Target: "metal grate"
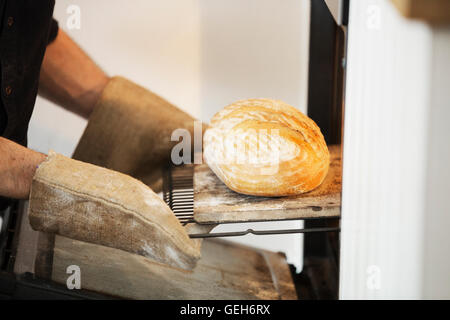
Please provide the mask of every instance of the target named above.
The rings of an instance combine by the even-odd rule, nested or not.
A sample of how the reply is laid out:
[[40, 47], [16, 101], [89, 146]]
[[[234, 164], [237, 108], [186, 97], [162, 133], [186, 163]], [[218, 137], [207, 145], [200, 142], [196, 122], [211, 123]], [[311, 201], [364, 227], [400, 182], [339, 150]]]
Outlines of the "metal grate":
[[182, 224], [185, 225], [189, 223], [194, 223], [194, 201], [193, 178], [193, 165], [187, 165], [182, 167], [174, 167], [170, 168], [165, 172], [164, 187], [164, 200], [169, 206]]
[[[193, 183], [194, 169], [194, 165], [185, 165], [183, 166], [176, 166], [167, 168], [164, 173], [163, 186], [163, 196], [164, 200], [172, 210], [182, 225], [184, 226], [190, 223], [196, 223], [194, 217], [194, 188]], [[192, 238], [234, 237], [237, 236], [243, 236], [248, 234], [261, 235], [289, 234], [298, 233], [325, 232], [340, 232], [340, 227], [320, 227], [297, 229], [254, 230], [250, 229], [241, 231], [216, 233], [190, 234], [191, 239]], [[316, 218], [323, 220], [328, 218]], [[282, 220], [274, 220], [275, 223]], [[306, 220], [304, 219], [296, 219], [299, 220]]]

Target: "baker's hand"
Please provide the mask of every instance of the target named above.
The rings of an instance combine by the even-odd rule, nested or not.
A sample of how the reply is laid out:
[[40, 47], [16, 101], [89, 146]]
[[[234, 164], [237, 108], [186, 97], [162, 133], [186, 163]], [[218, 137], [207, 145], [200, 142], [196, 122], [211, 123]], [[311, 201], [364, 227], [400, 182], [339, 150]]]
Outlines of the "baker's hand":
[[166, 165], [171, 161], [171, 150], [179, 141], [172, 141], [171, 137], [176, 129], [183, 129], [190, 134], [191, 155], [193, 154], [194, 134], [194, 124], [200, 131], [196, 138], [202, 137], [202, 125], [189, 115], [150, 91], [122, 77], [113, 77], [106, 86], [89, 119], [87, 127], [75, 151], [73, 158], [125, 173], [141, 180], [158, 192], [160, 187], [161, 166]]
[[201, 255], [199, 243], [192, 240], [164, 201], [143, 183], [127, 175], [97, 166], [68, 158], [50, 151], [48, 158], [40, 164], [33, 178], [31, 187], [29, 217], [31, 226], [36, 230], [58, 234], [70, 238], [116, 248], [148, 257], [159, 262], [186, 269], [192, 269]]
[[[2, 197], [18, 199], [28, 199], [30, 190], [31, 182], [37, 167], [46, 157], [46, 155], [27, 148], [1, 136], [0, 139], [0, 211], [2, 204]], [[3, 200], [4, 205], [8, 203], [8, 201]]]

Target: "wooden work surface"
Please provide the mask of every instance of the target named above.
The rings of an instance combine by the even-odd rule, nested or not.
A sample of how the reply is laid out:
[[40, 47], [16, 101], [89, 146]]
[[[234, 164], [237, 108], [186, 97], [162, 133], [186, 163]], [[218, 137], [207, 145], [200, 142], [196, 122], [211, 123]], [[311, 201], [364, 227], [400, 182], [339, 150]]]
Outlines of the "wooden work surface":
[[392, 2], [402, 15], [408, 18], [422, 20], [428, 23], [435, 24], [450, 24], [450, 0], [391, 0]]
[[[293, 299], [297, 298], [289, 268], [284, 256], [278, 253], [255, 249], [221, 240], [204, 240], [202, 248], [202, 257], [192, 272], [170, 267], [153, 262], [143, 257], [116, 249], [73, 240], [56, 235], [54, 239], [54, 248], [47, 246], [41, 246], [37, 256], [43, 257], [52, 255], [52, 259], [41, 259], [36, 262], [36, 271], [38, 276], [50, 279], [61, 284], [66, 284], [68, 275], [66, 271], [68, 266], [73, 265], [79, 266], [81, 271], [81, 283], [82, 289], [117, 297], [131, 299]], [[51, 269], [44, 264], [51, 260]]]
[[317, 218], [322, 217], [336, 217], [340, 215], [342, 170], [341, 159], [341, 149], [339, 145], [329, 146], [331, 158], [328, 175], [320, 186], [311, 192], [296, 196], [286, 197], [258, 197], [245, 195], [234, 192], [221, 182], [206, 164], [195, 166], [194, 173], [194, 219], [197, 223], [211, 224], [231, 222], [242, 222], [276, 220]]

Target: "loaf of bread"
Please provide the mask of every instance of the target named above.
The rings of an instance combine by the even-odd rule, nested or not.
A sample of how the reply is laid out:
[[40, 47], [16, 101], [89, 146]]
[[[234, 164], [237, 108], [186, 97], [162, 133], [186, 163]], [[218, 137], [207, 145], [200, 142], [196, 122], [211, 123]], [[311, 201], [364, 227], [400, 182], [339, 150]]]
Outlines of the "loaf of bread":
[[226, 107], [213, 116], [209, 127], [204, 136], [204, 159], [217, 176], [231, 189], [237, 192], [250, 195], [265, 196], [286, 196], [304, 193], [312, 190], [321, 184], [327, 174], [329, 166], [329, 152], [323, 136], [315, 122], [295, 108], [281, 101], [266, 99], [251, 99], [238, 101]]

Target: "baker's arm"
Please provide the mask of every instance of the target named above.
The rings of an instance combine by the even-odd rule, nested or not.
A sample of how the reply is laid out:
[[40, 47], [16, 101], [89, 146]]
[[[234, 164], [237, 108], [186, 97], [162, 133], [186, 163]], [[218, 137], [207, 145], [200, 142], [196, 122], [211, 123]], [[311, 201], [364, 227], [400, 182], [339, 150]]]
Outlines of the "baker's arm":
[[45, 160], [46, 155], [24, 147], [14, 142], [0, 136], [0, 196], [8, 198], [23, 199], [27, 199], [29, 195], [32, 179], [39, 164]]
[[[63, 30], [59, 30], [55, 39], [47, 48], [40, 74], [39, 94], [46, 98], [71, 111], [86, 118], [90, 115], [95, 104], [109, 80], [108, 76], [71, 40]], [[10, 140], [0, 137], [0, 195], [9, 198], [26, 199], [29, 195], [32, 178], [38, 165], [45, 159], [46, 155], [24, 147]]]
[[119, 77], [110, 78], [60, 29], [56, 38], [47, 48], [41, 71], [39, 94], [63, 107], [89, 119], [89, 123], [74, 154], [74, 158], [132, 175], [155, 187], [158, 185], [158, 177], [161, 165], [167, 164], [170, 159], [172, 148], [177, 142], [171, 141], [172, 133], [177, 129], [184, 129], [189, 131], [192, 144], [194, 140], [194, 118], [159, 96], [126, 79]]
[[102, 92], [109, 80], [109, 78], [81, 48], [60, 28], [54, 41], [50, 44], [47, 47], [41, 69], [39, 85], [39, 95], [87, 119], [92, 111]]

